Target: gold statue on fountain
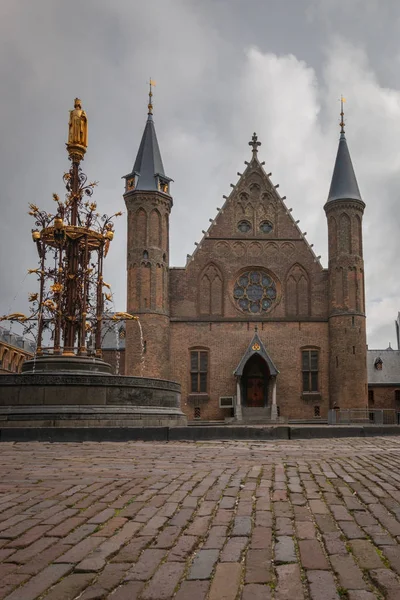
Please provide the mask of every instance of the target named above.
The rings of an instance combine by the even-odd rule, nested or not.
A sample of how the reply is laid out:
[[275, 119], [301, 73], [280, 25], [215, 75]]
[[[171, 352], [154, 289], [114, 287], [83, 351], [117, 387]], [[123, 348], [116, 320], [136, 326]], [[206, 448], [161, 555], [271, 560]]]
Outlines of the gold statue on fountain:
[[70, 155], [76, 153], [80, 154], [82, 160], [88, 145], [88, 123], [86, 114], [82, 107], [81, 101], [79, 98], [75, 98], [74, 105], [74, 109], [70, 111], [69, 128], [67, 148]]

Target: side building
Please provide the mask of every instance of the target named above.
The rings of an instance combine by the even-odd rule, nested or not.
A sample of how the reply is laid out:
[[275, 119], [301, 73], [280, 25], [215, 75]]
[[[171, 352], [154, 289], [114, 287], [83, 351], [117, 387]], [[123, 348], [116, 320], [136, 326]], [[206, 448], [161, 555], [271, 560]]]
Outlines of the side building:
[[393, 349], [389, 343], [389, 348], [383, 349], [368, 349], [367, 354], [368, 378], [368, 407], [371, 409], [393, 409], [400, 413], [400, 338], [399, 334], [400, 326], [400, 314], [399, 312], [395, 324], [396, 330], [397, 350]]
[[35, 344], [24, 337], [11, 332], [3, 327], [0, 326], [0, 374], [21, 373], [22, 365], [26, 360], [32, 359], [35, 351]]

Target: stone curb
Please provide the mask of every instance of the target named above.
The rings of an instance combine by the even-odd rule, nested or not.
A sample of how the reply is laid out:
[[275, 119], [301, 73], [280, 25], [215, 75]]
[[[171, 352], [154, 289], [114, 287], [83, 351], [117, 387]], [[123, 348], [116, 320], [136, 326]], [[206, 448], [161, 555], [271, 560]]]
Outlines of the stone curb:
[[87, 427], [83, 428], [59, 427], [3, 427], [0, 431], [0, 442], [11, 442], [44, 441], [48, 442], [111, 441], [121, 442], [126, 441], [191, 441], [224, 440], [288, 440], [353, 437], [353, 438], [389, 435], [400, 435], [400, 426], [391, 425], [385, 426], [303, 426], [299, 427], [281, 426], [262, 427], [258, 426], [220, 426], [159, 427]]

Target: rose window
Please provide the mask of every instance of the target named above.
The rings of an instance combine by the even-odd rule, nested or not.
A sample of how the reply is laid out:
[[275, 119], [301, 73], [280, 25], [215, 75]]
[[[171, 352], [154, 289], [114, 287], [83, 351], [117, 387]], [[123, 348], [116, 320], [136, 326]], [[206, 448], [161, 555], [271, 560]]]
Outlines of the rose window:
[[236, 281], [234, 286], [233, 295], [237, 307], [244, 312], [254, 314], [260, 314], [268, 311], [276, 300], [277, 295], [275, 282], [267, 273], [258, 270], [245, 272], [241, 274]]

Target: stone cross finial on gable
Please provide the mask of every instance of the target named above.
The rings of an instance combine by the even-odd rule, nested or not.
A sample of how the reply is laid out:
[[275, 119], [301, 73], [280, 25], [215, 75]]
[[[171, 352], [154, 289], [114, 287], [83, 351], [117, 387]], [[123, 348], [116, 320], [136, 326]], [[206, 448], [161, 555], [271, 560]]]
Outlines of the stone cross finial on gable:
[[258, 146], [262, 145], [261, 144], [258, 140], [257, 134], [254, 131], [252, 138], [252, 139], [249, 143], [250, 147], [251, 145], [252, 147], [253, 156], [255, 156], [258, 151]]

